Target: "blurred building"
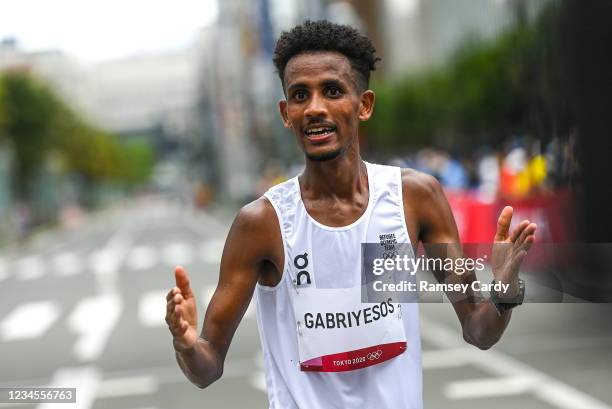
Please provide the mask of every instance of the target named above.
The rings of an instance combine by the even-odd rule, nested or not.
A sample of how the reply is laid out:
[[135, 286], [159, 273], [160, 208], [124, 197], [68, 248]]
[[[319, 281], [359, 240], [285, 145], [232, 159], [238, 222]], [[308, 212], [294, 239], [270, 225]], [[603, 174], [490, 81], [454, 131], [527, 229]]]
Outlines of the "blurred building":
[[519, 20], [533, 18], [543, 6], [551, 0], [385, 0], [384, 22], [386, 50], [383, 63], [385, 71], [393, 75], [399, 75], [444, 62], [469, 37], [484, 39], [494, 38], [500, 31]]
[[15, 69], [31, 72], [43, 79], [59, 94], [68, 105], [99, 127], [118, 134], [141, 133], [145, 134], [161, 129], [168, 135], [177, 137], [187, 132], [197, 101], [198, 92], [195, 86], [198, 76], [198, 52], [196, 47], [172, 51], [147, 54], [103, 62], [86, 66], [65, 53], [58, 51], [25, 52], [20, 50], [15, 40], [7, 39], [0, 44], [0, 70]]
[[180, 50], [136, 56], [99, 63], [93, 66], [89, 71], [92, 101], [90, 109], [94, 120], [106, 129], [119, 133], [148, 132], [161, 126], [170, 135], [178, 136], [186, 133], [197, 101], [197, 91], [195, 86], [197, 79], [197, 53], [195, 47]]
[[29, 52], [21, 50], [17, 38], [6, 38], [0, 41], [0, 71], [11, 70], [30, 72], [41, 78], [51, 86], [70, 107], [84, 114], [90, 110], [90, 91], [88, 83], [89, 79], [87, 69], [71, 56], [58, 50], [52, 50]]

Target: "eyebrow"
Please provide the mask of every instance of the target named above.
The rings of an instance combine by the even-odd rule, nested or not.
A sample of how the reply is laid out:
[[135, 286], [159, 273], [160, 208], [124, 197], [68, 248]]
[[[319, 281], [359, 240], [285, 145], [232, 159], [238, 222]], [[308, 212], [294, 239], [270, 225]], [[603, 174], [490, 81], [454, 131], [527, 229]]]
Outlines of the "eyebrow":
[[[322, 81], [322, 85], [325, 87], [334, 86], [344, 89], [346, 88], [346, 85], [341, 81], [334, 79], [328, 79]], [[287, 92], [290, 92], [295, 89], [304, 88], [308, 88], [308, 85], [300, 82], [301, 83], [296, 83], [292, 84], [288, 87], [287, 88]]]

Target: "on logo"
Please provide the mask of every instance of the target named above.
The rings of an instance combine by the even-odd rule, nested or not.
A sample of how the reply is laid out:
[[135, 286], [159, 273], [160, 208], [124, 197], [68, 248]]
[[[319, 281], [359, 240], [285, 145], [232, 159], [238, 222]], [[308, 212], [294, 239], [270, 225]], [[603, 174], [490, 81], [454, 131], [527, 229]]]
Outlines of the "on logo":
[[375, 360], [379, 359], [382, 355], [383, 353], [381, 349], [374, 351], [369, 353], [366, 357], [370, 360]]
[[302, 285], [303, 278], [307, 284], [311, 284], [311, 278], [309, 272], [305, 270], [309, 263], [308, 260], [308, 253], [303, 253], [305, 254], [298, 255], [294, 258], [293, 262], [295, 267], [300, 270], [297, 275], [295, 281], [296, 286]]

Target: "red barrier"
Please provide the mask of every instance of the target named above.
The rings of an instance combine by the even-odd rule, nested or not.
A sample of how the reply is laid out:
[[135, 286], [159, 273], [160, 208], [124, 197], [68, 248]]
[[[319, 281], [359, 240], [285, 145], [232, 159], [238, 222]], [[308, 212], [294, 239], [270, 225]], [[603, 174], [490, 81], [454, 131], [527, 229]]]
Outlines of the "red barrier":
[[461, 241], [465, 243], [491, 243], [495, 233], [498, 216], [504, 206], [509, 205], [515, 209], [511, 228], [521, 221], [527, 219], [537, 224], [536, 242], [557, 243], [572, 242], [575, 237], [575, 222], [573, 193], [569, 189], [548, 194], [542, 194], [519, 200], [513, 200], [499, 199], [493, 202], [484, 202], [478, 199], [476, 193], [468, 191], [456, 192], [446, 192], [458, 226]]

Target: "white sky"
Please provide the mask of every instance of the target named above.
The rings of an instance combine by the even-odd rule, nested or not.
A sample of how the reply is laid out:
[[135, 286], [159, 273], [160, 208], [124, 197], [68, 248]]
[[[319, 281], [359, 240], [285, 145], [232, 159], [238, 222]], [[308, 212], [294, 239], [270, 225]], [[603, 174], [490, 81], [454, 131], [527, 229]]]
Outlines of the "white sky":
[[178, 48], [191, 43], [200, 28], [211, 23], [216, 19], [218, 12], [217, 0], [0, 0], [0, 39], [10, 36], [17, 38], [20, 47], [27, 51], [59, 49], [88, 62], [94, 62], [142, 52]]

